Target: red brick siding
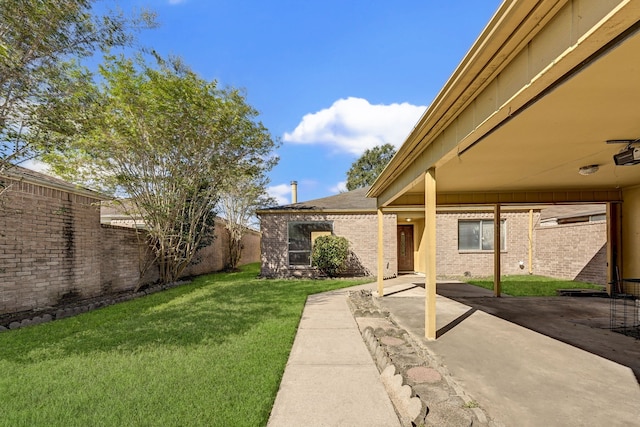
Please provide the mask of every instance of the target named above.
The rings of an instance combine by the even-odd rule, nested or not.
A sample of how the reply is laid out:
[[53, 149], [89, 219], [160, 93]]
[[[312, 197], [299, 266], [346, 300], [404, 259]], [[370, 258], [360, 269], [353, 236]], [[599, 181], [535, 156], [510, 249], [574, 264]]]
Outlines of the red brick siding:
[[[458, 220], [470, 220], [493, 219], [493, 213], [470, 212], [456, 213], [438, 212], [436, 222], [437, 231], [436, 256], [436, 269], [438, 277], [461, 277], [466, 276], [477, 277], [490, 276], [494, 274], [494, 251], [458, 251]], [[525, 212], [501, 212], [501, 218], [505, 220], [506, 234], [505, 250], [501, 254], [501, 262], [502, 274], [508, 275], [523, 274], [528, 274], [528, 249], [529, 211]], [[520, 269], [520, 261], [525, 262], [525, 269]], [[538, 218], [538, 213], [534, 213], [534, 220]]]
[[[567, 225], [547, 228], [533, 227], [533, 274], [605, 284], [606, 280], [606, 223]], [[351, 248], [371, 275], [376, 275], [377, 251], [377, 218], [376, 214], [362, 215], [311, 215], [280, 213], [261, 215], [261, 226], [263, 233], [261, 258], [262, 262], [261, 274], [266, 277], [278, 277], [314, 275], [311, 269], [288, 268], [287, 221], [333, 221], [335, 234], [347, 237], [351, 244]], [[493, 219], [493, 212], [438, 212], [437, 217], [437, 276], [442, 277], [480, 277], [494, 275], [493, 251], [479, 252], [458, 251], [458, 221], [466, 219]], [[509, 212], [503, 211], [501, 215], [506, 224], [506, 248], [501, 254], [502, 275], [529, 274], [529, 211]], [[396, 219], [394, 215], [385, 215], [385, 278], [397, 274]], [[533, 212], [533, 223], [538, 225], [540, 216], [538, 211]], [[522, 260], [525, 268], [519, 268]], [[416, 241], [421, 237], [415, 236]]]
[[547, 276], [572, 280], [576, 280], [606, 285], [607, 278], [606, 273], [606, 221], [596, 222], [559, 225], [555, 226], [536, 227], [535, 231], [534, 264], [534, 273]]
[[[375, 276], [377, 272], [377, 241], [378, 235], [377, 214], [303, 214], [276, 213], [272, 214], [264, 214], [260, 216], [262, 234], [261, 249], [261, 258], [262, 262], [261, 276], [268, 277], [311, 276], [316, 274], [315, 270], [309, 268], [289, 267], [288, 262], [288, 222], [297, 221], [311, 222], [318, 221], [331, 221], [333, 225], [333, 231], [335, 235], [345, 237], [350, 243], [350, 248], [357, 260], [346, 274]], [[397, 273], [396, 224], [396, 214], [384, 214], [384, 237], [385, 277], [395, 277]]]
[[54, 304], [64, 295], [72, 292], [87, 298], [101, 294], [98, 238], [100, 230], [98, 200], [24, 182], [4, 180], [10, 186], [2, 198], [1, 219], [4, 223], [0, 235], [0, 313], [21, 311]]
[[[138, 285], [139, 271], [139, 243], [135, 229], [100, 225], [99, 200], [21, 181], [4, 180], [9, 187], [0, 200], [0, 301], [0, 314], [12, 313], [56, 305], [64, 296], [71, 293], [80, 298], [94, 297], [106, 292], [129, 290]], [[204, 274], [222, 269], [224, 265], [224, 239], [215, 239], [213, 248], [207, 248], [198, 254], [204, 261], [197, 265], [188, 267], [184, 275]], [[245, 240], [242, 264], [259, 261], [260, 234], [252, 231]], [[151, 267], [141, 282], [146, 283], [155, 281], [158, 277], [157, 267]], [[218, 225], [215, 232], [224, 232], [223, 225]]]
[[[182, 275], [183, 277], [200, 275], [222, 270], [227, 266], [228, 260], [228, 253], [229, 235], [222, 221], [216, 221], [215, 228], [215, 238], [211, 245], [201, 249], [196, 253], [192, 262], [184, 271]], [[250, 230], [245, 235], [242, 240], [243, 251], [239, 265], [260, 261], [260, 233], [255, 231]]]
[[[101, 250], [101, 266], [100, 275], [103, 292], [129, 290], [137, 285], [140, 275], [140, 258], [145, 256], [148, 261], [150, 255], [146, 247], [143, 233], [132, 228], [101, 225], [101, 239], [99, 243]], [[156, 267], [148, 269], [141, 283], [152, 283], [159, 279], [158, 271]], [[139, 233], [137, 238], [135, 233]]]

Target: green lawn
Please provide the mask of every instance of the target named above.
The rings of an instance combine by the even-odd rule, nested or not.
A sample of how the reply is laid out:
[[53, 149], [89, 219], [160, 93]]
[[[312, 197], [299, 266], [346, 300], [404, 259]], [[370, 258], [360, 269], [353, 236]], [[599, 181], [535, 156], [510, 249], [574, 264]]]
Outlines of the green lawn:
[[259, 266], [254, 264], [237, 273], [202, 276], [190, 284], [70, 318], [0, 334], [0, 426], [260, 426], [266, 424], [293, 341], [307, 295], [367, 282], [369, 280], [264, 280], [256, 278]]
[[[557, 296], [557, 289], [603, 289], [602, 286], [579, 282], [551, 278], [542, 276], [528, 275], [501, 276], [501, 285], [502, 293], [513, 296]], [[466, 280], [467, 283], [492, 290], [494, 286], [493, 277], [478, 279]]]

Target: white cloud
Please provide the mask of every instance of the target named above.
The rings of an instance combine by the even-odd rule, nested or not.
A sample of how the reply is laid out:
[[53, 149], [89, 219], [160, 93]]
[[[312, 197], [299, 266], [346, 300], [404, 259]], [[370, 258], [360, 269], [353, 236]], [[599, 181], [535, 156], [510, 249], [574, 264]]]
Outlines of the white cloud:
[[288, 184], [278, 184], [280, 185], [271, 186], [267, 187], [267, 191], [268, 195], [276, 199], [278, 205], [285, 205], [291, 203], [291, 186]]
[[51, 169], [49, 165], [43, 162], [36, 159], [31, 159], [23, 162], [19, 164], [21, 167], [46, 174], [51, 174]]
[[331, 193], [335, 194], [339, 193], [346, 192], [348, 191], [346, 185], [346, 181], [342, 181], [340, 182], [339, 182], [334, 186], [329, 189]]
[[402, 144], [425, 110], [426, 106], [416, 106], [408, 103], [384, 105], [372, 105], [366, 99], [351, 97], [338, 100], [330, 107], [304, 116], [292, 133], [286, 132], [282, 138], [286, 142], [305, 144], [325, 144], [356, 155], [360, 155], [367, 149], [387, 143], [398, 147]]

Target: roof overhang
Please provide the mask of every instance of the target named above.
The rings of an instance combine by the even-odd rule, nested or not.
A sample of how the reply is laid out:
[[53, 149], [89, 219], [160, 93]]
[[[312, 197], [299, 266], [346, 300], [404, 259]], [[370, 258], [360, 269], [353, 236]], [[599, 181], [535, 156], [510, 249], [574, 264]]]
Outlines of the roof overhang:
[[[438, 204], [450, 204], [615, 202], [622, 200], [622, 189], [640, 184], [640, 166], [615, 166], [613, 156], [625, 145], [607, 144], [608, 140], [640, 138], [640, 118], [636, 104], [640, 96], [640, 1], [598, 2], [513, 0], [505, 1], [459, 66], [366, 196], [378, 198], [378, 207], [424, 203], [424, 172], [431, 168], [436, 168]], [[579, 167], [598, 164], [598, 172], [586, 176], [578, 173]]]
[[48, 188], [82, 196], [102, 201], [110, 200], [112, 197], [96, 191], [72, 184], [40, 173], [29, 171], [23, 168], [17, 167], [10, 167], [0, 173], [0, 178], [3, 177], [15, 181], [21, 181], [40, 186], [41, 187]]
[[338, 215], [353, 214], [376, 214], [377, 210], [373, 210], [369, 209], [365, 210], [353, 209], [295, 209], [292, 208], [286, 209], [279, 209], [271, 209], [257, 210], [255, 214], [260, 215], [281, 214], [302, 215], [323, 215], [334, 214]]

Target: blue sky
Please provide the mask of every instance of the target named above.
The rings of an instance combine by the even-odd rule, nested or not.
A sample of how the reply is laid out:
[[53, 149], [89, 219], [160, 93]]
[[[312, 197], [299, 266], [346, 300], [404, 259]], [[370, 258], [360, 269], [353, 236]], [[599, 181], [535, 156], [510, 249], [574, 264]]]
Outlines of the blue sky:
[[121, 0], [115, 3], [126, 12], [142, 6], [153, 10], [158, 14], [159, 28], [140, 33], [139, 41], [142, 45], [154, 48], [163, 55], [178, 55], [203, 78], [246, 90], [248, 103], [260, 111], [260, 120], [282, 144], [277, 151], [280, 161], [270, 174], [270, 192], [282, 204], [290, 202], [290, 181], [298, 181], [298, 199], [303, 201], [335, 194], [343, 188], [347, 170], [365, 149], [387, 142], [399, 146], [451, 74], [501, 3], [497, 0], [226, 0]]

